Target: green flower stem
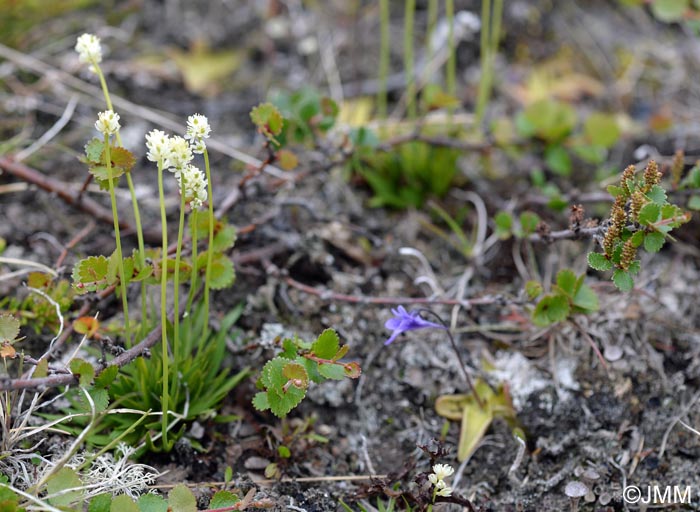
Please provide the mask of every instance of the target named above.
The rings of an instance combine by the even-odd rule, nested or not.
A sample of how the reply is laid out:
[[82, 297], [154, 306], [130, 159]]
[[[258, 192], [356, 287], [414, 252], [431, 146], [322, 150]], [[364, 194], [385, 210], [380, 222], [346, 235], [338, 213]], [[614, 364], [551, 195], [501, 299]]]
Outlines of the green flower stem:
[[210, 287], [211, 271], [213, 260], [214, 224], [215, 222], [213, 206], [213, 197], [212, 184], [208, 152], [205, 148], [204, 154], [205, 168], [207, 182], [208, 202], [208, 210], [209, 218], [208, 229], [209, 227], [208, 239], [207, 262], [205, 276], [204, 303], [205, 311], [204, 322], [205, 320], [204, 339], [209, 331], [210, 292]]
[[404, 35], [404, 71], [406, 79], [406, 85], [407, 111], [409, 119], [415, 119], [417, 114], [416, 99], [416, 90], [414, 72], [413, 36], [414, 24], [415, 0], [405, 0]]
[[377, 97], [377, 111], [380, 119], [385, 119], [387, 114], [387, 79], [389, 70], [390, 54], [390, 31], [389, 23], [390, 19], [389, 4], [389, 0], [379, 0], [380, 16], [380, 46], [379, 69], [379, 89]]
[[[180, 363], [180, 356], [179, 317], [179, 273], [183, 239], [185, 212], [186, 207], [184, 190], [181, 190], [180, 212], [178, 230], [174, 276], [174, 345], [173, 349], [175, 366]], [[182, 182], [181, 189], [185, 189], [185, 184]]]
[[[197, 231], [198, 213], [198, 209], [193, 209], [191, 213], [190, 220], [192, 229], [191, 230], [192, 265], [190, 289], [185, 314], [189, 315], [192, 314], [192, 307], [197, 284], [198, 270], [198, 264], [197, 260], [198, 254], [198, 236]], [[193, 321], [187, 322], [188, 330], [187, 336], [190, 340], [193, 325]], [[205, 338], [200, 336], [199, 346], [200, 350], [202, 348]]]
[[198, 254], [198, 232], [197, 228], [198, 220], [198, 209], [192, 209], [190, 220], [192, 228], [191, 231], [192, 265], [191, 282], [186, 312], [190, 313], [194, 298], [195, 291], [197, 286], [198, 268], [197, 260]]
[[503, 0], [494, 0], [492, 13], [492, 0], [483, 0], [482, 4], [481, 19], [481, 26], [482, 28], [480, 40], [481, 50], [481, 79], [479, 85], [477, 96], [476, 111], [476, 121], [479, 126], [483, 120], [486, 106], [490, 96], [493, 80], [494, 68], [494, 60], [497, 49], [500, 36], [503, 8]]
[[[141, 268], [145, 267], [145, 246], [139, 208], [131, 173], [127, 171], [126, 175], [132, 203], [138, 244]], [[142, 280], [141, 285], [141, 320], [140, 339], [144, 338], [148, 330], [147, 321], [146, 285]], [[99, 64], [92, 62], [97, 73], [101, 86], [106, 104], [109, 110], [113, 110], [113, 106], [105, 78]], [[116, 135], [117, 145], [123, 146], [119, 131]], [[130, 348], [130, 341], [127, 347]]]
[[[163, 445], [167, 452], [168, 442], [168, 432], [169, 382], [169, 355], [167, 333], [167, 251], [167, 223], [163, 185], [163, 164], [162, 160], [158, 162], [158, 178], [159, 198], [161, 214], [162, 234], [161, 277], [161, 306], [160, 310], [161, 322], [161, 332], [162, 366], [163, 378], [162, 409], [162, 431]], [[175, 316], [178, 316], [176, 309]]]
[[454, 0], [445, 0], [446, 18], [448, 25], [448, 57], [446, 71], [446, 84], [447, 94], [456, 98], [456, 52], [454, 36]]
[[127, 292], [127, 285], [122, 254], [118, 214], [116, 198], [114, 186], [110, 152], [109, 135], [104, 134], [105, 152], [105, 157], [108, 174], [109, 191], [110, 195], [115, 233], [116, 246], [122, 303], [124, 314], [126, 346], [131, 347], [131, 336], [128, 311]]

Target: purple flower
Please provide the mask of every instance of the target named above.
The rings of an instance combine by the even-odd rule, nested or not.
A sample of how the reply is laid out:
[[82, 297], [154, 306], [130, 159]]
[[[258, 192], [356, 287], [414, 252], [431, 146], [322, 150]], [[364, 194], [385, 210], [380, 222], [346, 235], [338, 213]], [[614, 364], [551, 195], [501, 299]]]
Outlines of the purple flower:
[[393, 317], [386, 321], [385, 327], [393, 331], [390, 337], [384, 344], [388, 345], [394, 341], [398, 336], [408, 331], [427, 328], [447, 329], [443, 325], [425, 320], [419, 316], [419, 312], [415, 311], [407, 312], [403, 306], [398, 306], [398, 308], [392, 310]]

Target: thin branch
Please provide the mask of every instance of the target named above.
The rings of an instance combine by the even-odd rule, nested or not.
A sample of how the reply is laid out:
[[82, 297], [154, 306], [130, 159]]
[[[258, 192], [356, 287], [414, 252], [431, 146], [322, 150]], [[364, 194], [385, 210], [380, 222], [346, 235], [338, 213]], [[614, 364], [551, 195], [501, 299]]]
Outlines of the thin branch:
[[[77, 208], [103, 223], [113, 225], [112, 213], [97, 202], [88, 197], [78, 198], [78, 194], [66, 183], [48, 176], [39, 171], [7, 157], [0, 157], [0, 169], [4, 170], [25, 182], [31, 183], [48, 192], [56, 195], [68, 204]], [[149, 243], [156, 244], [160, 242], [160, 235], [154, 231], [145, 231], [144, 236]], [[126, 222], [120, 220], [120, 228], [126, 231], [133, 232], [133, 228]]]
[[467, 308], [474, 306], [498, 304], [496, 305], [516, 304], [520, 302], [500, 295], [491, 295], [462, 300], [456, 299], [427, 298], [403, 297], [373, 297], [361, 295], [351, 295], [335, 293], [331, 291], [313, 287], [302, 283], [287, 276], [283, 281], [288, 285], [305, 293], [317, 296], [322, 300], [331, 301], [339, 301], [364, 304], [376, 304], [399, 305], [407, 304], [414, 305], [429, 305], [433, 304], [454, 305], [458, 305]]

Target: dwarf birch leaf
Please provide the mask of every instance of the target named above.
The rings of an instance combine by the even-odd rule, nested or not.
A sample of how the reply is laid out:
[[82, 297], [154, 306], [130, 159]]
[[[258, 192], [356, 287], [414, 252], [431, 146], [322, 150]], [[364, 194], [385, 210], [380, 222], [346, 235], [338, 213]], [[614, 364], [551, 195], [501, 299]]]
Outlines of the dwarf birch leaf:
[[131, 171], [136, 161], [135, 155], [125, 148], [121, 147], [110, 147], [110, 158], [114, 169], [119, 169], [122, 173]]
[[557, 294], [550, 294], [543, 297], [536, 306], [532, 317], [535, 325], [542, 326], [546, 326], [566, 319], [570, 312], [570, 306], [566, 296]]
[[634, 287], [634, 282], [630, 272], [619, 269], [614, 272], [613, 277], [613, 281], [616, 286], [620, 291], [625, 292], [629, 292]]
[[96, 318], [87, 316], [83, 316], [73, 321], [73, 328], [77, 333], [85, 335], [89, 338], [93, 337], [98, 331], [100, 326], [99, 322]]
[[589, 266], [594, 269], [600, 271], [604, 271], [612, 269], [612, 263], [603, 253], [589, 252], [587, 258]]
[[209, 504], [208, 509], [218, 509], [233, 506], [240, 502], [239, 497], [235, 494], [229, 491], [223, 490], [215, 493], [212, 498]]
[[88, 508], [88, 512], [109, 512], [111, 504], [113, 498], [111, 493], [103, 493], [96, 496], [91, 500]]
[[102, 154], [104, 150], [104, 141], [96, 137], [88, 142], [85, 146], [85, 152], [88, 162], [94, 164], [98, 164], [102, 163]]
[[654, 253], [659, 251], [663, 246], [665, 242], [665, 238], [663, 234], [659, 232], [653, 232], [647, 234], [644, 238], [644, 248], [647, 252]]
[[574, 272], [569, 269], [564, 269], [559, 271], [556, 277], [557, 286], [564, 292], [569, 296], [573, 296], [575, 292], [577, 278]]
[[599, 300], [597, 295], [589, 285], [581, 284], [574, 297], [572, 302], [575, 307], [588, 311], [597, 311], [599, 308]]
[[[82, 487], [84, 485], [75, 470], [69, 467], [63, 467], [53, 476], [49, 480], [47, 484], [47, 492], [50, 495], [69, 489]], [[66, 506], [76, 503], [82, 494], [82, 490], [75, 490], [52, 497], [47, 501], [55, 506]]]
[[667, 196], [666, 191], [662, 187], [658, 185], [654, 185], [651, 189], [646, 195], [653, 202], [662, 205], [667, 202]]
[[618, 141], [620, 134], [620, 129], [614, 116], [613, 115], [597, 112], [590, 115], [586, 120], [584, 124], [584, 133], [593, 145], [601, 146], [605, 148], [610, 148]]
[[168, 505], [172, 512], [197, 512], [197, 508], [196, 499], [191, 491], [183, 484], [178, 484], [168, 493]]
[[86, 361], [78, 358], [76, 358], [70, 361], [70, 369], [73, 374], [79, 377], [79, 382], [81, 386], [87, 386], [91, 384], [94, 378], [94, 369], [92, 365]]
[[331, 329], [325, 329], [319, 336], [312, 346], [312, 351], [318, 358], [331, 360], [339, 350], [339, 338], [335, 330]]
[[252, 403], [255, 409], [259, 411], [264, 411], [270, 409], [269, 401], [268, 400], [268, 396], [266, 392], [257, 392], [253, 399]]
[[107, 288], [109, 285], [107, 278], [109, 271], [109, 260], [104, 256], [92, 256], [77, 262], [73, 269], [72, 278], [74, 282], [73, 287], [80, 293], [93, 292]]
[[42, 378], [48, 376], [48, 360], [45, 358], [41, 358], [38, 362], [32, 375], [33, 378]]
[[13, 316], [8, 314], [2, 314], [0, 317], [0, 342], [14, 342], [19, 334], [20, 325], [20, 321]]
[[351, 362], [343, 365], [346, 377], [354, 379], [360, 377], [362, 372], [360, 365], [356, 362]]
[[288, 171], [292, 170], [297, 167], [298, 163], [298, 159], [296, 155], [292, 152], [288, 150], [284, 149], [277, 152], [276, 157], [280, 167], [284, 170]]
[[145, 494], [139, 497], [137, 503], [140, 512], [168, 512], [168, 505], [164, 498], [160, 496], [154, 494]]
[[283, 376], [293, 383], [291, 384], [297, 388], [304, 389], [308, 388], [309, 380], [308, 374], [303, 366], [297, 363], [291, 362], [283, 367], [282, 372]]
[[110, 512], [140, 512], [139, 507], [134, 501], [133, 499], [123, 493], [122, 495], [116, 496], [112, 501], [110, 507]]
[[110, 365], [105, 368], [95, 379], [94, 386], [97, 388], [105, 388], [111, 384], [117, 376], [119, 369], [116, 365]]
[[346, 376], [345, 370], [343, 365], [337, 364], [319, 364], [318, 369], [319, 373], [324, 377], [328, 379], [337, 380], [343, 380]]
[[658, 204], [654, 203], [648, 203], [643, 206], [639, 212], [638, 218], [638, 222], [643, 225], [651, 225], [657, 221], [661, 212], [661, 209]]
[[264, 135], [270, 139], [272, 139], [281, 133], [283, 125], [283, 117], [277, 108], [270, 103], [262, 103], [252, 109], [250, 115], [252, 121]]

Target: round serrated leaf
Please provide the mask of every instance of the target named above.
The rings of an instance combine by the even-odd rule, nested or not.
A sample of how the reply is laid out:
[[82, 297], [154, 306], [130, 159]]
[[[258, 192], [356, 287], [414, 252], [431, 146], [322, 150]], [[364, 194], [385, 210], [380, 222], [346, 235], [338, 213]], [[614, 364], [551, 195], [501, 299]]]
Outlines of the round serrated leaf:
[[603, 271], [610, 270], [613, 264], [604, 254], [600, 253], [590, 252], [587, 258], [589, 266], [594, 269], [599, 271]]
[[13, 316], [8, 314], [2, 314], [0, 317], [0, 342], [14, 342], [19, 334], [20, 325], [20, 321]]
[[621, 291], [625, 292], [629, 292], [634, 287], [634, 282], [632, 277], [631, 272], [619, 269], [614, 272], [613, 277], [613, 281], [617, 288]]
[[654, 0], [651, 4], [651, 8], [652, 12], [657, 19], [663, 22], [669, 23], [681, 21], [684, 17], [686, 11], [689, 7], [689, 0]]
[[584, 124], [584, 133], [593, 145], [601, 146], [605, 148], [610, 148], [618, 141], [620, 134], [620, 130], [614, 115], [597, 112], [590, 115], [586, 120]]
[[651, 225], [657, 221], [661, 212], [661, 209], [658, 204], [654, 203], [648, 203], [643, 206], [639, 212], [638, 217], [638, 222], [643, 225]]
[[653, 232], [645, 235], [644, 240], [644, 248], [647, 252], [654, 253], [659, 251], [663, 246], [665, 242], [665, 238], [663, 234], [659, 232]]
[[319, 336], [312, 346], [312, 351], [318, 358], [331, 360], [335, 356], [339, 349], [339, 337], [335, 330], [331, 329], [325, 329]]
[[282, 372], [283, 376], [293, 383], [292, 385], [301, 389], [307, 389], [309, 382], [309, 377], [304, 367], [300, 364], [294, 362], [290, 362], [283, 367]]
[[568, 316], [570, 312], [570, 307], [569, 302], [566, 296], [550, 294], [543, 297], [537, 304], [533, 313], [533, 322], [539, 326], [545, 326], [565, 320]]
[[174, 512], [197, 512], [197, 506], [196, 499], [191, 491], [183, 484], [178, 484], [168, 493], [168, 504], [170, 509]]

